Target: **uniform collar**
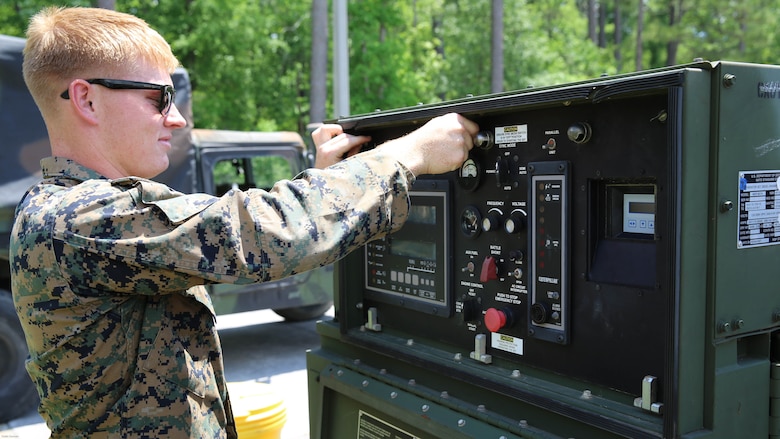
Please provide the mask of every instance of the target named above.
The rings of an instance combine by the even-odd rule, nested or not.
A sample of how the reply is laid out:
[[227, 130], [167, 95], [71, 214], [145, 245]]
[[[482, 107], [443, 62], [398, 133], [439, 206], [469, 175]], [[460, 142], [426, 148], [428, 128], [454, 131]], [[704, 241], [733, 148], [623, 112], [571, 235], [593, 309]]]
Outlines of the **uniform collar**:
[[105, 179], [105, 177], [95, 171], [77, 163], [73, 160], [61, 157], [47, 157], [42, 159], [40, 163], [44, 179], [53, 178], [67, 178], [82, 181], [93, 179]]

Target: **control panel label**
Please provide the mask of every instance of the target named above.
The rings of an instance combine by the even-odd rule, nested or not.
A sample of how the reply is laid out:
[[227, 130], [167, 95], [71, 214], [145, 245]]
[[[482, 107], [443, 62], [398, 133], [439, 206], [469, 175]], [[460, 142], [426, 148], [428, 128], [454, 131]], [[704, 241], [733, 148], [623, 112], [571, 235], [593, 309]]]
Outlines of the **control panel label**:
[[737, 248], [748, 248], [780, 244], [780, 169], [771, 171], [740, 171], [739, 176], [739, 208], [738, 237]]
[[493, 332], [491, 335], [491, 344], [492, 348], [519, 355], [523, 355], [523, 339], [521, 338]]
[[521, 125], [516, 125], [500, 127], [495, 127], [495, 143], [500, 144], [524, 143], [528, 141], [528, 124], [523, 124]]
[[420, 439], [419, 437], [409, 433], [384, 421], [361, 410], [359, 411], [358, 424], [357, 439], [373, 439], [386, 438], [409, 439]]

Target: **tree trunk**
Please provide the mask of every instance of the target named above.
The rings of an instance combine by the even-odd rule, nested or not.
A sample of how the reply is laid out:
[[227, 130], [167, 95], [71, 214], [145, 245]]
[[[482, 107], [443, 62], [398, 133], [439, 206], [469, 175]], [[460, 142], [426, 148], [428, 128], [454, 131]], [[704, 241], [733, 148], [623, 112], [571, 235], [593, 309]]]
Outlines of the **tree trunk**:
[[492, 0], [492, 24], [491, 53], [491, 92], [494, 93], [502, 92], [504, 85], [504, 66], [503, 43], [503, 0]]
[[599, 21], [597, 10], [598, 8], [597, 4], [597, 0], [588, 0], [587, 3], [588, 30], [588, 37], [594, 44], [598, 44], [599, 42], [597, 39], [597, 24]]
[[100, 8], [112, 10], [116, 9], [115, 5], [116, 1], [114, 0], [97, 0], [97, 7]]
[[623, 59], [621, 45], [622, 47], [622, 24], [620, 4], [620, 0], [614, 0], [614, 36], [615, 46], [614, 55], [616, 66], [616, 72], [622, 72], [623, 68]]
[[312, 44], [311, 63], [310, 86], [310, 123], [318, 123], [324, 121], [326, 117], [327, 81], [328, 39], [328, 0], [312, 0]]
[[677, 55], [679, 44], [679, 35], [678, 28], [683, 13], [682, 8], [682, 4], [683, 0], [670, 0], [669, 11], [669, 27], [673, 36], [667, 44], [667, 58], [666, 65], [670, 66], [677, 63]]
[[[604, 3], [599, 3], [597, 11], [598, 19], [598, 26], [599, 30], [598, 39], [598, 47], [603, 48], [607, 48], [606, 23], [607, 25], [606, 19], [607, 15], [606, 4]], [[619, 32], [619, 29], [616, 29], [616, 32]], [[619, 23], [615, 22], [616, 26]]]
[[644, 0], [640, 0], [638, 3], [637, 24], [636, 54], [635, 63], [635, 70], [639, 71], [643, 69], [643, 39], [644, 15], [645, 9], [644, 4]]

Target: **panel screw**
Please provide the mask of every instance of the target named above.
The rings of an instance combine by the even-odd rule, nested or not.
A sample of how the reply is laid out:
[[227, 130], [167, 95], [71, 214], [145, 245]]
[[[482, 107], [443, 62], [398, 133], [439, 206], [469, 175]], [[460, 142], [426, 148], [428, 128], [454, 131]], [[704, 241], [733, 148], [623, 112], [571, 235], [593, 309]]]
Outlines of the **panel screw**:
[[729, 200], [726, 201], [721, 204], [721, 212], [725, 213], [730, 211], [733, 210], [734, 206], [733, 202]]
[[723, 80], [723, 84], [725, 88], [729, 88], [733, 86], [735, 84], [736, 80], [736, 76], [733, 74], [728, 73], [724, 75]]
[[722, 333], [727, 331], [730, 330], [730, 323], [728, 322], [721, 322], [719, 323], [718, 324], [717, 329], [719, 333]]

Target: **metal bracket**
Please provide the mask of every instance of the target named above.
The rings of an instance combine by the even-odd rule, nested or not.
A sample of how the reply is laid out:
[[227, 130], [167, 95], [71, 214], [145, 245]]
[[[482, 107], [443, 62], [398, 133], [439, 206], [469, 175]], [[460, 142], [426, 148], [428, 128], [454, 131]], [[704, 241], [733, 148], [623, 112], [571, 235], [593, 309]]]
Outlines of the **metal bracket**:
[[643, 378], [642, 383], [642, 396], [634, 399], [634, 406], [653, 413], [659, 414], [663, 414], [663, 403], [657, 402], [655, 400], [657, 396], [657, 377], [648, 375]]
[[382, 330], [382, 325], [378, 323], [378, 312], [375, 307], [371, 307], [368, 311], [367, 316], [368, 320], [364, 326], [365, 328], [372, 331], [379, 332]]
[[492, 356], [486, 353], [487, 342], [487, 338], [485, 334], [479, 334], [475, 336], [475, 351], [470, 353], [470, 358], [488, 364], [492, 364]]

